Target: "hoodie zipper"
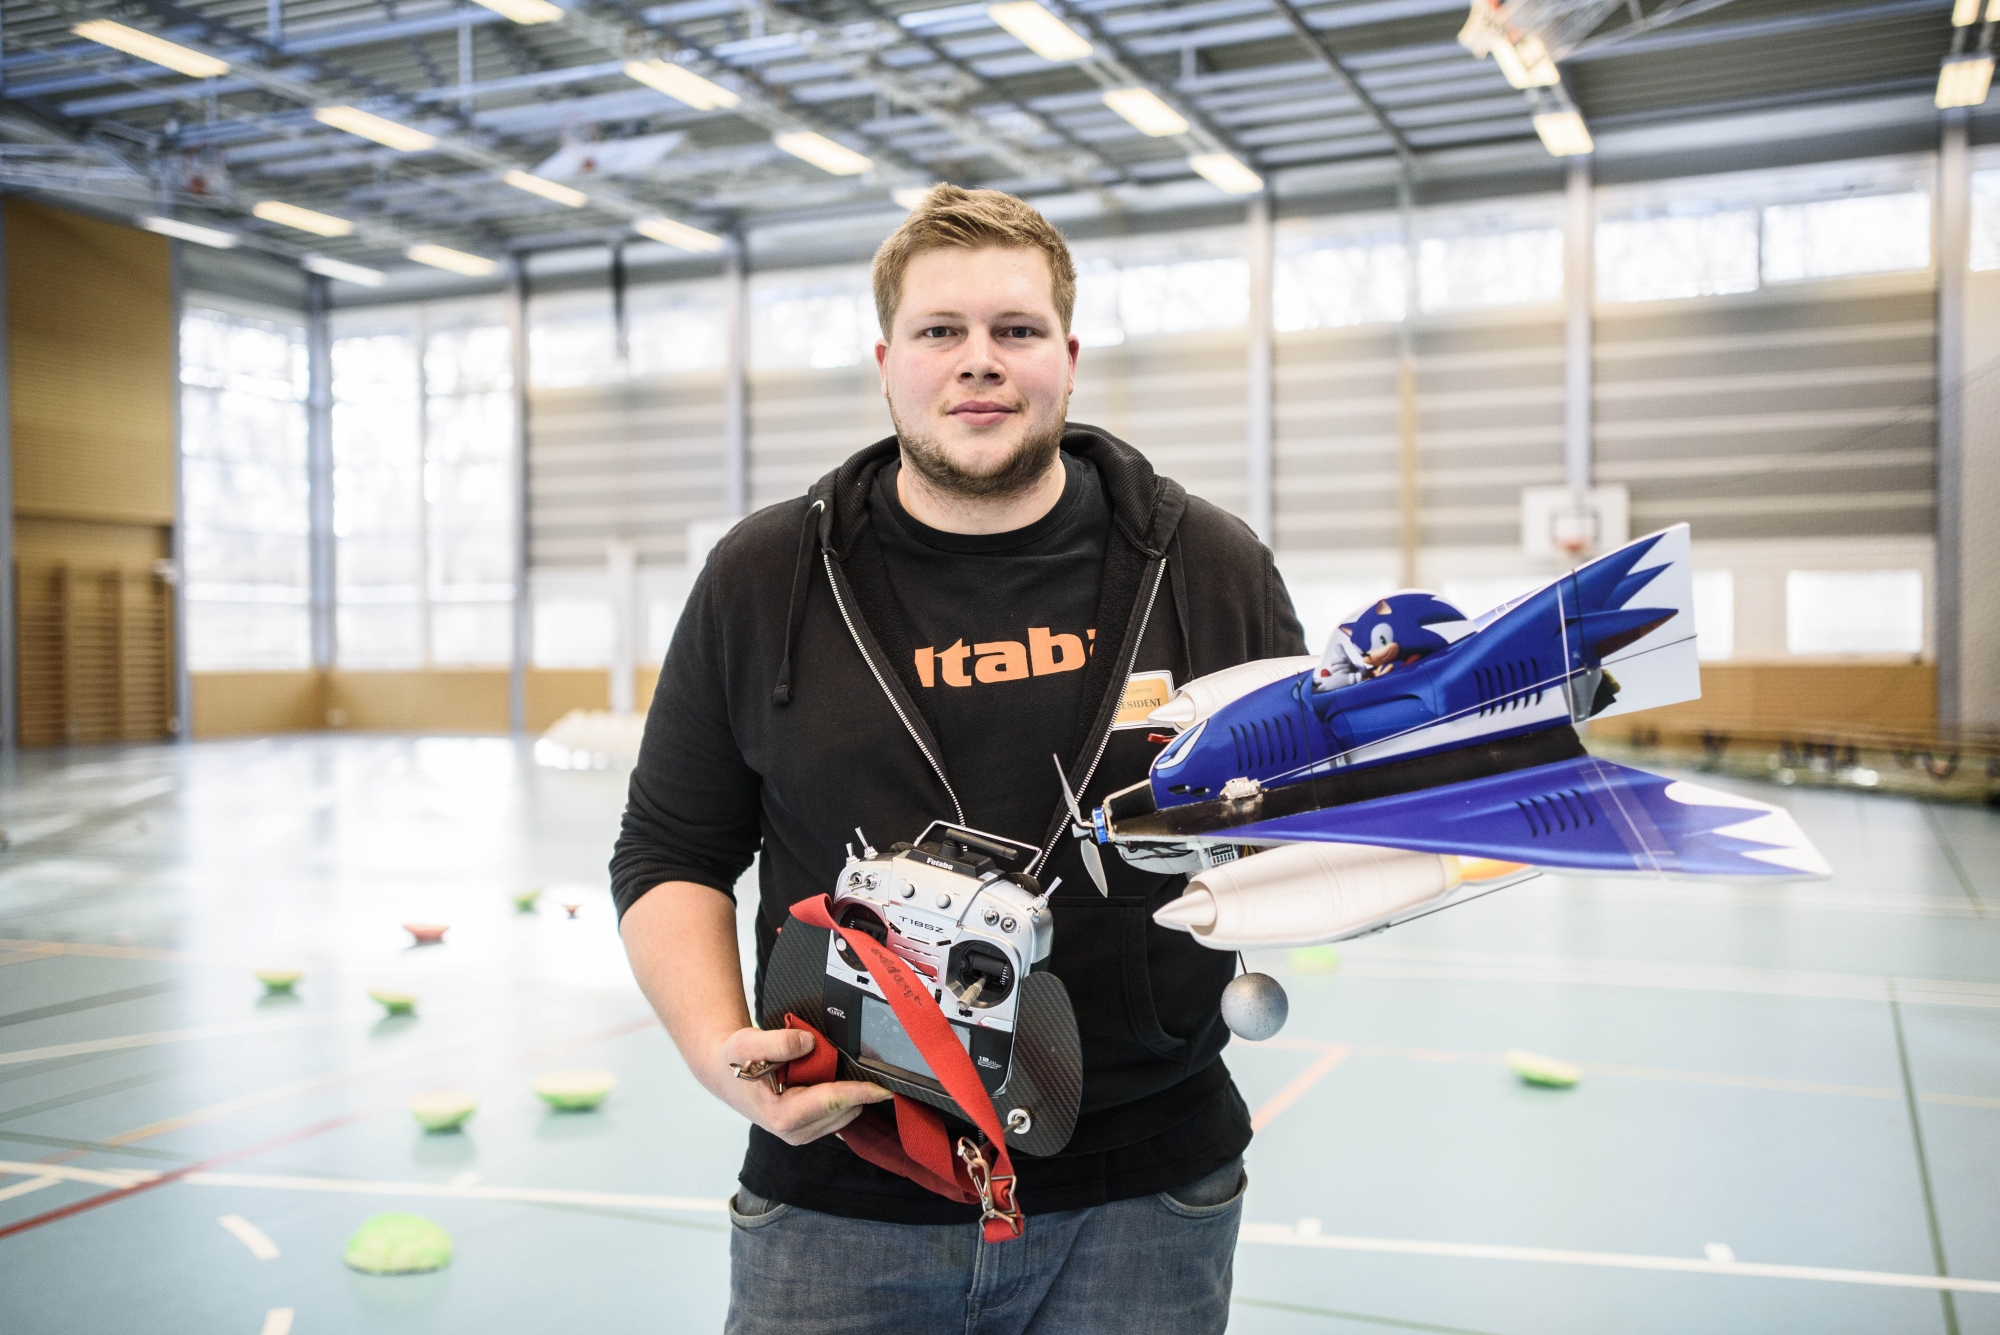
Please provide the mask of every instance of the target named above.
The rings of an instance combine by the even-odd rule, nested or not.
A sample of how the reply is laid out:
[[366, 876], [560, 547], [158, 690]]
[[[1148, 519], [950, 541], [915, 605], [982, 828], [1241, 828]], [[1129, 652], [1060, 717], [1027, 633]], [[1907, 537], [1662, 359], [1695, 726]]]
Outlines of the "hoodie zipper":
[[[1122, 694], [1134, 670], [1160, 587], [1166, 573], [1168, 558], [1162, 555], [1143, 612], [1136, 631], [1123, 680], [1115, 681], [1114, 688]], [[1095, 752], [1075, 791], [1079, 805], [1085, 800], [1085, 796], [1106, 751], [1112, 726], [1107, 725], [1099, 737]], [[1057, 831], [1029, 870], [1033, 873], [1046, 866], [1063, 834], [1063, 826], [1059, 824]], [[1110, 724], [1116, 724], [1115, 710]]]
[[967, 824], [962, 805], [941, 764], [914, 725], [875, 661], [869, 653], [843, 598], [830, 553], [821, 552], [837, 607], [855, 645], [898, 717], [944, 787], [952, 803], [960, 826]]

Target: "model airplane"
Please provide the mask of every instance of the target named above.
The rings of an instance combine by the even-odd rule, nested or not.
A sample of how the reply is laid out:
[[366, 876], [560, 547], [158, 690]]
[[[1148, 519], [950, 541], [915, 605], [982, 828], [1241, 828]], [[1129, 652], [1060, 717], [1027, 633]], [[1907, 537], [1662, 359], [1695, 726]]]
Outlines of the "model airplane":
[[1102, 884], [1096, 845], [1110, 845], [1135, 866], [1190, 873], [1188, 890], [1153, 916], [1217, 949], [1315, 944], [1365, 934], [1505, 887], [1541, 869], [1676, 876], [1822, 877], [1830, 870], [1787, 811], [1765, 803], [1587, 755], [1575, 724], [1699, 697], [1688, 526], [1680, 525], [1636, 540], [1476, 619], [1421, 590], [1388, 595], [1343, 621], [1322, 656], [1255, 661], [1190, 682], [1149, 720], [1177, 733], [1154, 760], [1147, 780], [1112, 794], [1088, 816], [1072, 807], [1087, 866]]

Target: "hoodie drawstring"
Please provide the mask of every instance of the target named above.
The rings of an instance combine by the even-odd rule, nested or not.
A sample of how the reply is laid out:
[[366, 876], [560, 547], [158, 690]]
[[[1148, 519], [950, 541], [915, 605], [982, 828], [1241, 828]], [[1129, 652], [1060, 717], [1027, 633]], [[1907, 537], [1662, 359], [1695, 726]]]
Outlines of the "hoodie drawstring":
[[802, 524], [788, 609], [784, 650], [771, 700], [775, 706], [787, 706], [791, 699], [792, 654], [802, 626], [813, 571], [817, 513], [825, 507], [825, 500], [815, 500], [807, 509]]
[[1170, 542], [1168, 550], [1178, 558], [1169, 562], [1169, 576], [1184, 665], [1183, 684], [1194, 679], [1196, 674], [1191, 637], [1188, 595], [1182, 573], [1183, 561], [1178, 559], [1179, 545], [1177, 534]]

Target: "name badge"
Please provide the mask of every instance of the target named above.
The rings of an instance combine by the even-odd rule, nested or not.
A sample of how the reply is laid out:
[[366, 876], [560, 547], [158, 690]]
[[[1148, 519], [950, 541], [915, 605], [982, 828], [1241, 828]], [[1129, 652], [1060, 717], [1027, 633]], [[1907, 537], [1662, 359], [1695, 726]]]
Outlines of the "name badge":
[[1113, 729], [1126, 729], [1149, 726], [1147, 717], [1170, 701], [1175, 690], [1171, 671], [1134, 672], [1128, 679]]

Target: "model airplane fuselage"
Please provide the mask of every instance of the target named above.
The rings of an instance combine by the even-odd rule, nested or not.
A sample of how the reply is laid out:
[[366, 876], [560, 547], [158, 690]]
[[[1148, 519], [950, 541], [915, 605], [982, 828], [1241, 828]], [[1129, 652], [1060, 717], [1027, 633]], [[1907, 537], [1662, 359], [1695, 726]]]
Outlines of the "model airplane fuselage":
[[[1590, 872], [1731, 876], [1825, 876], [1829, 870], [1787, 812], [1765, 803], [1596, 759], [1583, 750], [1576, 723], [1699, 697], [1688, 529], [1683, 524], [1637, 540], [1477, 619], [1464, 619], [1431, 594], [1392, 594], [1337, 629], [1322, 659], [1262, 660], [1188, 683], [1152, 720], [1178, 730], [1141, 783], [1113, 794], [1089, 816], [1089, 834], [1139, 864], [1195, 872], [1188, 894], [1155, 916], [1219, 948], [1332, 940], [1377, 929], [1496, 887], [1493, 863]], [[1359, 846], [1368, 856], [1337, 857], [1269, 847], [1298, 844]], [[1432, 646], [1403, 658], [1397, 635]], [[1397, 621], [1407, 605], [1423, 609], [1422, 626]], [[1247, 918], [1224, 911], [1237, 901], [1262, 907]], [[1370, 630], [1367, 650], [1347, 635], [1356, 626]], [[1466, 875], [1464, 859], [1482, 860], [1481, 875]]]

